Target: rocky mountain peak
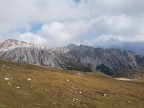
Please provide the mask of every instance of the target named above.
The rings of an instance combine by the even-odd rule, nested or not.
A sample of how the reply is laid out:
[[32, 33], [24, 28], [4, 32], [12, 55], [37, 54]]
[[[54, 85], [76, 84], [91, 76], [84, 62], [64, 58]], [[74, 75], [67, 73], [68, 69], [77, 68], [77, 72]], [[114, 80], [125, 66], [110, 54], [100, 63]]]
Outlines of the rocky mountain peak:
[[44, 66], [58, 67], [66, 69], [76, 70], [87, 71], [100, 71], [106, 74], [111, 75], [118, 75], [133, 74], [132, 71], [136, 73], [139, 73], [144, 71], [144, 56], [137, 55], [137, 54], [131, 51], [116, 49], [112, 48], [110, 49], [96, 48], [88, 46], [82, 45], [69, 44], [69, 45], [62, 47], [53, 48], [49, 49], [43, 49], [36, 46], [30, 43], [25, 42], [12, 39], [9, 39], [0, 44], [0, 58], [6, 59], [11, 61], [15, 61], [22, 62]]
[[69, 49], [77, 47], [79, 45], [76, 45], [72, 43], [68, 44], [66, 47]]
[[9, 39], [7, 40], [6, 40], [0, 44], [0, 49], [3, 50], [8, 50], [13, 49], [19, 47], [25, 47], [38, 48], [38, 47], [31, 43], [29, 43], [17, 40], [13, 39]]

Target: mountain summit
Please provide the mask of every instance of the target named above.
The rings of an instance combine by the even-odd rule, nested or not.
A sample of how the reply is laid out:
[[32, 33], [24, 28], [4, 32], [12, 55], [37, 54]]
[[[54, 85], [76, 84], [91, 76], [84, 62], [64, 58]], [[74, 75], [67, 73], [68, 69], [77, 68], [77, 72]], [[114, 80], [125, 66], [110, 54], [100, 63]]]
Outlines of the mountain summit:
[[49, 49], [43, 49], [34, 45], [33, 44], [15, 40], [9, 39], [0, 44], [0, 58], [6, 59], [12, 61], [22, 62], [39, 65], [44, 66], [61, 68], [74, 70], [89, 71], [100, 71], [106, 74], [111, 75], [115, 75], [120, 76], [128, 74], [139, 73], [143, 73], [144, 71], [144, 57], [136, 54], [135, 52], [117, 49], [112, 49], [114, 48], [109, 49], [95, 48], [87, 46], [70, 44], [64, 47], [61, 47]]
[[12, 61], [20, 62], [24, 62], [26, 63], [39, 65], [46, 66], [59, 67], [59, 64], [58, 63], [60, 62], [58, 57], [53, 54], [54, 53], [47, 51], [49, 50], [45, 50], [37, 46], [36, 46], [33, 44], [21, 41], [10, 39], [7, 40], [0, 44], [0, 58], [1, 58]]
[[6, 50], [4, 51], [14, 49], [18, 47], [25, 47], [38, 48], [38, 47], [33, 44], [25, 42], [12, 39], [9, 39], [0, 44], [0, 49], [2, 50]]

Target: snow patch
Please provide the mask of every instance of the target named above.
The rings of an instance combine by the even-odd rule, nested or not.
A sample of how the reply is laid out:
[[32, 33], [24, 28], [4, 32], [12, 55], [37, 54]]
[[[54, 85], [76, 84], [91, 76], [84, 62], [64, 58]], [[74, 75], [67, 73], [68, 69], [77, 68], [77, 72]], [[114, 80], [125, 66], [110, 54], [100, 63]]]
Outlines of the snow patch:
[[136, 79], [123, 78], [114, 78], [117, 80], [125, 81], [129, 81], [138, 80]]

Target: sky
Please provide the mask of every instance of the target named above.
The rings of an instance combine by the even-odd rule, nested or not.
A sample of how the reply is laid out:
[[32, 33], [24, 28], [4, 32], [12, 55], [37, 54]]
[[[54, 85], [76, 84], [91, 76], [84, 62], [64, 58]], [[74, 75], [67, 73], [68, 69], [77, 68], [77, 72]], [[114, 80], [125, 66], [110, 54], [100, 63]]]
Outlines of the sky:
[[90, 46], [99, 47], [107, 47], [105, 48], [114, 47], [123, 47], [127, 45], [134, 45], [140, 43], [140, 45], [144, 45], [144, 0], [0, 0], [0, 42], [9, 39], [15, 39], [33, 43], [40, 46], [47, 47], [62, 46], [71, 43], [78, 44], [82, 44]]

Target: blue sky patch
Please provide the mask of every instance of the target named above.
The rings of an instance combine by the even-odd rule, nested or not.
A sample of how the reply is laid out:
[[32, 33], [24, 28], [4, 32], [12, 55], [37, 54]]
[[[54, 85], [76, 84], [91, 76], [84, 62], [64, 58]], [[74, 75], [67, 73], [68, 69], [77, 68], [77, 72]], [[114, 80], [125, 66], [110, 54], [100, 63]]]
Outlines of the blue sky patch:
[[31, 30], [29, 30], [33, 33], [36, 33], [40, 30], [42, 25], [44, 24], [42, 23], [32, 23], [31, 26]]
[[79, 4], [81, 0], [74, 0], [75, 3]]

